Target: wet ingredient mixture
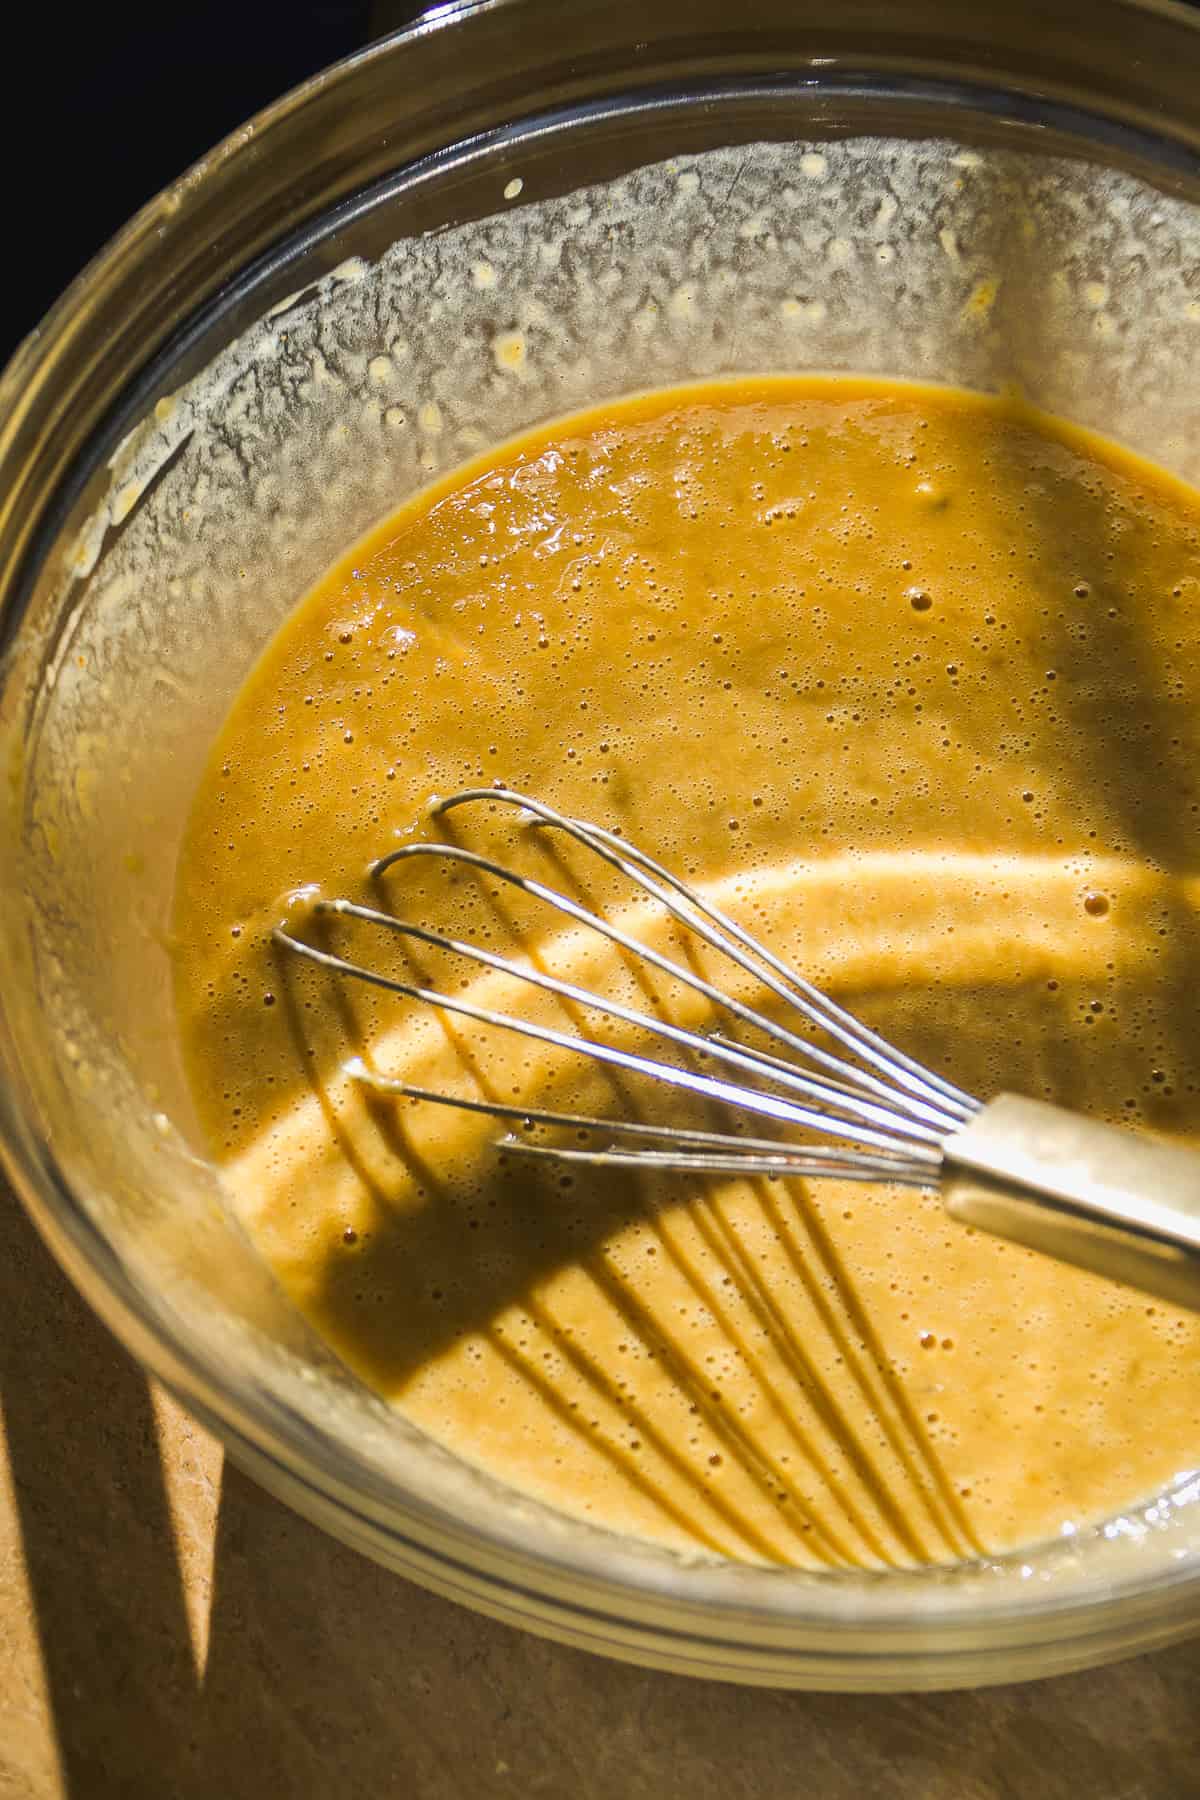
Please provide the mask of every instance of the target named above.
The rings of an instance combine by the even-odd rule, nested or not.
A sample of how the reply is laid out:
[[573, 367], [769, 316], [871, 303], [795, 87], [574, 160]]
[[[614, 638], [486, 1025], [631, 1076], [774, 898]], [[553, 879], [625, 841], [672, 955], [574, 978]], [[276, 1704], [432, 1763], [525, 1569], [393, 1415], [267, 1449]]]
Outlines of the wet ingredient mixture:
[[[590, 1520], [686, 1549], [809, 1566], [907, 1565], [1023, 1546], [1131, 1506], [1200, 1461], [1200, 1320], [952, 1224], [932, 1194], [839, 1184], [568, 1173], [496, 1157], [493, 1121], [371, 1092], [345, 1072], [350, 1057], [425, 1087], [546, 1106], [672, 1117], [680, 1103], [573, 1059], [332, 978], [271, 949], [271, 926], [328, 932], [306, 909], [314, 891], [387, 906], [693, 1025], [710, 1023], [697, 1001], [497, 884], [417, 862], [369, 882], [370, 860], [429, 826], [429, 796], [499, 780], [626, 833], [688, 877], [897, 1043], [983, 1098], [1004, 1087], [1182, 1137], [1200, 1127], [1200, 743], [1200, 497], [1116, 449], [1001, 400], [874, 382], [782, 378], [662, 392], [563, 421], [473, 464], [401, 509], [311, 592], [251, 674], [211, 755], [179, 865], [175, 923], [179, 1021], [202, 1126], [247, 1226], [298, 1305], [353, 1367], [429, 1433], [523, 1491]], [[670, 931], [601, 870], [484, 806], [443, 828], [607, 909], [677, 953]], [[347, 927], [328, 940], [368, 963], [566, 1027], [599, 1023], [427, 949]]]

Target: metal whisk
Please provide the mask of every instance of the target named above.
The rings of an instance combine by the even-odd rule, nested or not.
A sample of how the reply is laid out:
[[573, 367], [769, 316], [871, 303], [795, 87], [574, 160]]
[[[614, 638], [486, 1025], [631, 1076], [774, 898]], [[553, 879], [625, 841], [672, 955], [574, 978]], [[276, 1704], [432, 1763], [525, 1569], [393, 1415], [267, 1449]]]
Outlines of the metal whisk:
[[712, 1174], [838, 1178], [940, 1189], [950, 1215], [961, 1221], [1200, 1311], [1200, 1153], [1166, 1145], [1038, 1101], [1003, 1094], [984, 1104], [897, 1049], [794, 971], [739, 924], [626, 838], [507, 789], [480, 787], [433, 802], [431, 817], [476, 803], [511, 805], [526, 824], [559, 831], [612, 867], [692, 934], [759, 983], [803, 1032], [718, 988], [689, 966], [632, 936], [570, 896], [459, 844], [410, 842], [381, 857], [369, 871], [377, 879], [405, 859], [443, 859], [510, 885], [682, 984], [771, 1043], [769, 1052], [712, 1032], [697, 1033], [485, 948], [343, 898], [316, 900], [314, 911], [356, 921], [449, 952], [631, 1027], [705, 1062], [702, 1070], [478, 1005], [468, 998], [403, 981], [305, 941], [281, 925], [273, 932], [276, 944], [327, 969], [490, 1027], [497, 1027], [734, 1108], [737, 1113], [804, 1130], [816, 1143], [546, 1111], [434, 1092], [373, 1072], [358, 1057], [347, 1065], [350, 1074], [384, 1092], [490, 1115], [514, 1124], [562, 1127], [595, 1135], [595, 1147], [530, 1142], [510, 1132], [498, 1141], [504, 1152], [568, 1163]]

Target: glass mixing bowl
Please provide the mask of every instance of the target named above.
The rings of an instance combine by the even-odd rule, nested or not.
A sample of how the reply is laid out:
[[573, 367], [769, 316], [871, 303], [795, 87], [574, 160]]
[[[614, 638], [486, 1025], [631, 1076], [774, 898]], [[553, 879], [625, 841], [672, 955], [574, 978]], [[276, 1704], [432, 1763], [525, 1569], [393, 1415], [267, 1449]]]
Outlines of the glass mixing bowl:
[[1196, 480], [1200, 464], [1200, 15], [1149, 0], [1017, 0], [965, 10], [954, 0], [742, 0], [489, 1], [448, 7], [324, 75], [253, 121], [153, 202], [80, 278], [12, 363], [0, 387], [0, 1130], [7, 1169], [61, 1263], [112, 1328], [264, 1485], [371, 1557], [471, 1606], [577, 1645], [681, 1671], [763, 1683], [875, 1689], [963, 1685], [1060, 1671], [1165, 1642], [1200, 1624], [1200, 1504], [1187, 1480], [1136, 1515], [994, 1564], [897, 1574], [807, 1574], [689, 1560], [556, 1515], [453, 1458], [384, 1406], [311, 1334], [239, 1231], [199, 1143], [174, 1039], [166, 923], [179, 834], [206, 746], [249, 665], [297, 596], [366, 526], [439, 471], [534, 421], [638, 386], [751, 369], [861, 370], [995, 387], [1005, 382]]

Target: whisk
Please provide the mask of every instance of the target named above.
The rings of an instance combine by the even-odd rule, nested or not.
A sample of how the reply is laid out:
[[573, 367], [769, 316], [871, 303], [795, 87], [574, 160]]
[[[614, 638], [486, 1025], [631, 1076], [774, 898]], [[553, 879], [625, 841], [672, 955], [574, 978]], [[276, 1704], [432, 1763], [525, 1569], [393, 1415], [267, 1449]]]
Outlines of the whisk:
[[675, 980], [771, 1044], [769, 1050], [717, 1032], [695, 1032], [492, 950], [343, 898], [318, 898], [313, 910], [421, 942], [535, 987], [685, 1053], [691, 1061], [671, 1061], [478, 1004], [467, 996], [406, 982], [311, 943], [281, 924], [272, 935], [279, 946], [333, 972], [487, 1026], [497, 1027], [732, 1108], [739, 1126], [748, 1118], [807, 1133], [803, 1141], [538, 1109], [432, 1091], [371, 1070], [360, 1057], [346, 1064], [350, 1075], [386, 1093], [487, 1114], [516, 1127], [567, 1128], [574, 1143], [534, 1142], [510, 1129], [497, 1143], [506, 1154], [583, 1164], [692, 1175], [757, 1175], [887, 1182], [940, 1191], [952, 1218], [1200, 1311], [1200, 1155], [1036, 1100], [1003, 1093], [985, 1104], [899, 1050], [796, 972], [732, 918], [625, 837], [501, 786], [465, 790], [430, 804], [434, 818], [468, 805], [512, 806], [524, 824], [561, 833], [606, 863], [716, 953], [750, 976], [783, 1008], [781, 1018], [722, 990], [689, 965], [633, 936], [574, 898], [457, 842], [406, 842], [371, 865], [375, 880], [406, 860], [439, 859], [507, 884]]

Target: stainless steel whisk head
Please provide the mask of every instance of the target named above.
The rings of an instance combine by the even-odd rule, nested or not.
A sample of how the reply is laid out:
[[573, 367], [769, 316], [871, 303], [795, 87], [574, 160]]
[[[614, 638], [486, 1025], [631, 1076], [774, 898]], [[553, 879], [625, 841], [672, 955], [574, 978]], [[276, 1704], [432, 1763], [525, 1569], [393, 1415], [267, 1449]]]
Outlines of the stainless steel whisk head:
[[313, 909], [446, 951], [625, 1025], [692, 1056], [690, 1066], [479, 1005], [470, 998], [399, 979], [315, 945], [280, 924], [273, 933], [276, 944], [328, 970], [488, 1027], [497, 1027], [732, 1108], [738, 1119], [746, 1115], [810, 1133], [812, 1142], [586, 1116], [437, 1093], [373, 1071], [358, 1057], [346, 1067], [378, 1091], [482, 1113], [513, 1123], [584, 1130], [604, 1141], [591, 1146], [531, 1142], [510, 1132], [499, 1141], [505, 1152], [555, 1161], [705, 1175], [766, 1175], [882, 1182], [941, 1189], [949, 1211], [959, 1219], [1200, 1310], [1200, 1154], [1153, 1141], [1039, 1102], [1003, 1094], [986, 1105], [893, 1046], [786, 964], [735, 920], [626, 838], [505, 788], [475, 788], [433, 802], [431, 817], [478, 803], [513, 807], [524, 824], [560, 832], [614, 869], [696, 938], [753, 979], [783, 1009], [781, 1018], [722, 990], [689, 965], [636, 938], [575, 898], [458, 843], [405, 843], [371, 865], [374, 879], [409, 859], [440, 859], [509, 885], [683, 985], [771, 1043], [769, 1051], [714, 1033], [693, 1031], [476, 944], [343, 898], [318, 898]]

